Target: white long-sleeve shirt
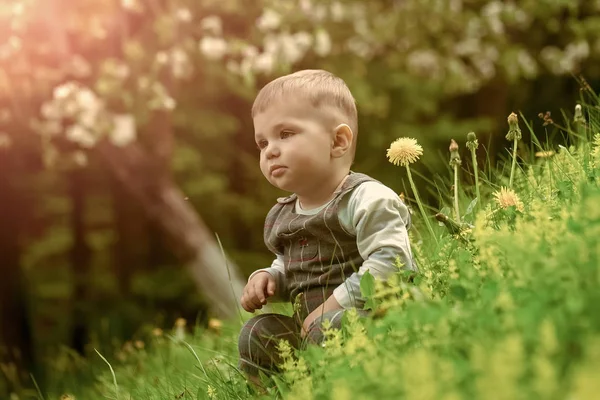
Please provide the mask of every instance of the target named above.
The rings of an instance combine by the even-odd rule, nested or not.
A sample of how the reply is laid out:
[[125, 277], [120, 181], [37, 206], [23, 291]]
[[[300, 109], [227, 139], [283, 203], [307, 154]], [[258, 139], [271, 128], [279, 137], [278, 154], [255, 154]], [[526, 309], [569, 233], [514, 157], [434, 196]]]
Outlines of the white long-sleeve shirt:
[[[396, 257], [400, 257], [403, 268], [416, 271], [417, 267], [412, 256], [407, 230], [411, 226], [409, 210], [394, 191], [379, 182], [371, 181], [360, 184], [342, 199], [339, 205], [338, 218], [343, 228], [352, 236], [356, 236], [357, 248], [364, 261], [359, 270], [351, 275], [340, 285], [334, 290], [333, 294], [340, 305], [344, 308], [356, 307], [361, 308], [364, 303], [360, 289], [360, 281], [365, 272], [369, 271], [376, 279], [386, 280], [398, 270], [395, 264]], [[270, 267], [255, 271], [249, 279], [259, 272], [268, 272], [276, 279], [277, 285], [285, 285], [285, 268], [283, 256], [277, 255]], [[304, 215], [312, 215], [316, 214], [326, 207], [330, 202], [313, 209], [307, 210], [302, 209], [297, 199], [294, 212]]]

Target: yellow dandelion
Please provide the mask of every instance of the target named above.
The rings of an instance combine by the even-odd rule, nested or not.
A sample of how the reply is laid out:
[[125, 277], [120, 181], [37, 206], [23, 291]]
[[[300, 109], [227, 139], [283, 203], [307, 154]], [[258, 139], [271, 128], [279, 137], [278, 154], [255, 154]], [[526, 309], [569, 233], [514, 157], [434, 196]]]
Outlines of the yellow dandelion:
[[550, 150], [548, 151], [539, 151], [535, 153], [535, 156], [539, 158], [548, 158], [554, 155], [555, 153], [554, 151]]
[[400, 166], [407, 166], [412, 163], [416, 162], [423, 153], [423, 147], [417, 143], [416, 139], [410, 138], [400, 138], [391, 143], [390, 147], [387, 151], [388, 160], [395, 165]]
[[156, 337], [159, 337], [163, 335], [163, 333], [162, 329], [158, 328], [154, 328], [152, 331], [152, 335]]
[[514, 205], [518, 211], [523, 212], [524, 210], [524, 206], [516, 193], [512, 189], [504, 187], [501, 187], [499, 191], [496, 192], [492, 195], [495, 197], [496, 201], [501, 208], [506, 209]]
[[208, 328], [216, 332], [220, 332], [220, 331], [222, 327], [222, 321], [221, 321], [218, 319], [214, 318], [210, 318], [208, 322]]
[[181, 328], [185, 327], [187, 323], [187, 321], [183, 318], [178, 318], [175, 322], [175, 326]]
[[215, 388], [210, 385], [208, 385], [207, 390], [207, 394], [210, 400], [211, 399], [215, 399], [217, 395], [217, 392]]

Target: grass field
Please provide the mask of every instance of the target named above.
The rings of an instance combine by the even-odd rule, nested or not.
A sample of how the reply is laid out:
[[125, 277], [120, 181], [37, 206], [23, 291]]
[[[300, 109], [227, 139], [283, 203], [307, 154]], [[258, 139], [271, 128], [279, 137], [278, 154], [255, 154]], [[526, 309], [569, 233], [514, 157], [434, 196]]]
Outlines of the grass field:
[[[457, 207], [461, 222], [447, 228], [434, 221], [429, 230], [419, 217], [419, 208], [413, 206], [416, 228], [411, 234], [421, 272], [411, 284], [399, 272], [386, 286], [363, 278], [364, 289], [374, 310], [373, 317], [363, 320], [350, 313], [342, 331], [330, 331], [324, 348], [312, 347], [294, 357], [290, 349], [282, 345], [285, 361], [283, 374], [268, 382], [265, 398], [308, 399], [527, 399], [593, 399], [600, 391], [600, 222], [600, 111], [597, 102], [583, 107], [581, 116], [569, 117], [563, 128], [552, 125], [541, 129], [559, 130], [566, 141], [559, 145], [538, 139], [545, 136], [536, 131], [529, 143], [516, 139], [514, 120], [507, 143], [507, 158], [497, 170], [479, 174], [477, 187], [460, 187], [457, 204], [451, 203], [445, 212], [455, 220]], [[31, 392], [31, 398], [121, 399], [235, 399], [258, 397], [236, 369], [237, 336], [241, 321], [212, 321], [209, 329], [186, 329], [181, 325], [168, 332], [147, 328], [137, 341], [129, 342], [115, 354], [103, 354], [86, 361], [67, 352], [55, 362], [51, 393]], [[474, 171], [470, 157], [462, 160], [458, 172]], [[519, 117], [517, 126], [527, 132], [530, 123]], [[480, 202], [472, 202], [476, 193], [481, 193]], [[456, 142], [465, 147], [466, 138]]]

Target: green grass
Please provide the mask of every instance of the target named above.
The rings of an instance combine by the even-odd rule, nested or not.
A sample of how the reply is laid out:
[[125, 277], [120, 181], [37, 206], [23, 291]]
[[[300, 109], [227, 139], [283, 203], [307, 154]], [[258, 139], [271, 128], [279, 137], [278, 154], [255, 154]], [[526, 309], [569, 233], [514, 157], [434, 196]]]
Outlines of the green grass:
[[[410, 284], [399, 273], [385, 285], [377, 283], [370, 301], [375, 305], [374, 318], [362, 320], [350, 313], [342, 331], [330, 331], [324, 348], [312, 347], [294, 357], [285, 349], [284, 373], [269, 384], [268, 398], [307, 399], [461, 399], [482, 398], [505, 399], [593, 399], [600, 390], [600, 311], [600, 136], [593, 137], [600, 130], [596, 107], [587, 107], [586, 117], [591, 115], [587, 129], [575, 131], [562, 129], [572, 144], [565, 148], [545, 143], [543, 149], [554, 148], [555, 156], [537, 159], [533, 154], [541, 148], [537, 136], [515, 171], [513, 186], [522, 206], [500, 207], [491, 193], [508, 184], [507, 167], [488, 172], [481, 183], [480, 209], [462, 218], [475, 226], [453, 236], [437, 226], [438, 245], [412, 239], [422, 273]], [[143, 334], [144, 346], [128, 344], [115, 354], [102, 353], [106, 360], [82, 360], [72, 355], [56, 361], [49, 400], [69, 392], [78, 399], [237, 399], [257, 397], [236, 368], [238, 321], [229, 321], [220, 330], [196, 329], [184, 334], [181, 330], [159, 335]], [[473, 188], [462, 188], [461, 211], [473, 200]], [[417, 224], [417, 230], [426, 233], [425, 226]]]

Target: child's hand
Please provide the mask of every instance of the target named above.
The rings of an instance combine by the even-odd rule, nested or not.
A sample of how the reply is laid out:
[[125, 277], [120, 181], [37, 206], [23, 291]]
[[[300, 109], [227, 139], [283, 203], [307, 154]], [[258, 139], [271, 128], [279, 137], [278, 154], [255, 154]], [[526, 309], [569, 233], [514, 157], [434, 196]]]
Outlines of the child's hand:
[[267, 303], [266, 299], [274, 295], [276, 287], [276, 282], [274, 278], [270, 273], [264, 271], [255, 274], [249, 282], [245, 286], [241, 300], [241, 305], [247, 312], [253, 312], [257, 309], [261, 309], [263, 305]]

